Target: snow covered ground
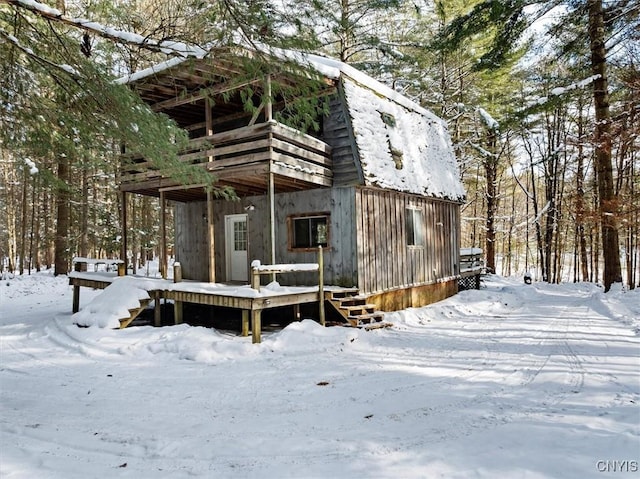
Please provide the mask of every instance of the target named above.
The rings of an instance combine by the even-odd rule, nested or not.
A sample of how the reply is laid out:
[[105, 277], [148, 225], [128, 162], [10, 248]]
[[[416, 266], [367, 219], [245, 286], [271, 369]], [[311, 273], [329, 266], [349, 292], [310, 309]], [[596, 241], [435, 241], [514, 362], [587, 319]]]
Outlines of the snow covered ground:
[[[429, 307], [386, 314], [395, 327], [367, 332], [343, 327], [323, 328], [309, 319], [263, 335], [263, 344], [251, 345], [251, 338], [185, 325], [159, 328], [135, 327], [124, 330], [75, 327], [71, 320], [71, 288], [65, 280], [45, 273], [1, 281], [0, 297], [0, 478], [439, 478], [575, 478], [638, 477], [640, 457], [640, 291], [604, 293], [591, 284], [527, 285], [511, 279], [492, 277], [481, 291], [468, 291]], [[98, 294], [83, 288], [82, 305]]]

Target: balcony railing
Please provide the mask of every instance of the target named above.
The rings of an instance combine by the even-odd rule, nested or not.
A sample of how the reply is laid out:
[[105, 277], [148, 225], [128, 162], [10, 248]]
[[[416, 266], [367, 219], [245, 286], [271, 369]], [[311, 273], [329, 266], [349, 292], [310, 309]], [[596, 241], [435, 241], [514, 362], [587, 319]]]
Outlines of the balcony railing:
[[[277, 122], [272, 121], [189, 140], [189, 146], [178, 156], [181, 162], [199, 165], [217, 176], [220, 182], [232, 184], [236, 187], [244, 181], [254, 185], [258, 177], [263, 184], [266, 173], [274, 173], [279, 179], [279, 183], [284, 186], [296, 184], [300, 188], [304, 186], [328, 186], [332, 185], [331, 154], [330, 146], [318, 139]], [[125, 154], [122, 158], [122, 169], [119, 181], [123, 191], [135, 191], [138, 187], [148, 189], [153, 182], [159, 188], [168, 188], [179, 185], [171, 176], [157, 166], [152, 160]]]

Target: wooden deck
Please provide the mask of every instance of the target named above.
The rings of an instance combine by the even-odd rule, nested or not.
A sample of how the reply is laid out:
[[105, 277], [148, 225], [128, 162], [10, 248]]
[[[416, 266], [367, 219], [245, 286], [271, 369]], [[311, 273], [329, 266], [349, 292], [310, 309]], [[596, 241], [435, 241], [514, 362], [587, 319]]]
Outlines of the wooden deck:
[[[293, 306], [296, 312], [301, 304], [312, 303], [319, 303], [320, 298], [329, 299], [334, 292], [343, 290], [344, 288], [325, 286], [321, 289], [317, 286], [299, 287], [290, 286], [277, 288], [263, 287], [258, 291], [249, 285], [235, 285], [186, 281], [175, 283], [171, 280], [155, 279], [140, 277], [141, 283], [148, 281], [150, 285], [147, 290], [151, 299], [155, 300], [154, 322], [157, 327], [162, 323], [160, 303], [164, 300], [174, 301], [174, 316], [176, 325], [182, 322], [182, 304], [187, 303], [234, 308], [242, 311], [242, 336], [248, 336], [250, 325], [254, 344], [261, 342], [261, 315], [263, 310], [285, 306]], [[86, 287], [94, 289], [106, 289], [118, 276], [114, 273], [72, 272], [69, 276], [69, 284], [74, 286], [73, 313], [78, 312], [80, 287]], [[134, 318], [123, 318], [120, 323], [125, 326]]]
[[486, 273], [483, 255], [483, 250], [479, 248], [462, 248], [460, 256], [460, 277], [458, 281], [458, 290], [480, 289], [480, 283], [482, 275]]

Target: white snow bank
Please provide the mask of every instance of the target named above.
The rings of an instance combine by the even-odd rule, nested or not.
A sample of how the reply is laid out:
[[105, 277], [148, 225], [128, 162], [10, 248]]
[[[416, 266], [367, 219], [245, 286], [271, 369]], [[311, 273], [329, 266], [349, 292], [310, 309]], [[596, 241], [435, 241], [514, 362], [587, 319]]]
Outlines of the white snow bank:
[[268, 478], [316, 477], [405, 478], [445, 477], [450, 479], [636, 477], [632, 469], [612, 471], [613, 465], [632, 464], [638, 459], [640, 386], [638, 318], [640, 291], [615, 290], [606, 294], [593, 284], [523, 285], [520, 278], [505, 279], [489, 275], [484, 290], [465, 292], [431, 306], [387, 314], [394, 327], [366, 332], [342, 327], [324, 328], [310, 320], [293, 323], [278, 332], [264, 331], [262, 344], [252, 345], [251, 338], [200, 327], [135, 327], [122, 330], [77, 327], [73, 323], [68, 279], [39, 274], [3, 280], [0, 284], [0, 418], [0, 476], [9, 478], [82, 479], [89, 477], [128, 477], [158, 479], [225, 477]]
[[129, 318], [131, 310], [141, 307], [140, 301], [150, 299], [146, 285], [153, 290], [152, 280], [146, 282], [141, 278], [124, 276], [117, 278], [88, 305], [73, 316], [73, 320], [77, 325], [85, 327], [96, 326], [102, 328], [119, 328], [121, 320]]

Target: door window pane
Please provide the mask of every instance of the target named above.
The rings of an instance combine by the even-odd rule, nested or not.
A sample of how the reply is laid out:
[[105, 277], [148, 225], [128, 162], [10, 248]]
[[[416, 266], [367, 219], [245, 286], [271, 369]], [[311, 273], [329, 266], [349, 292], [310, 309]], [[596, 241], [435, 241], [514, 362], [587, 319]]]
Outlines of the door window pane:
[[234, 230], [234, 251], [247, 251], [247, 221], [235, 221], [233, 226]]

